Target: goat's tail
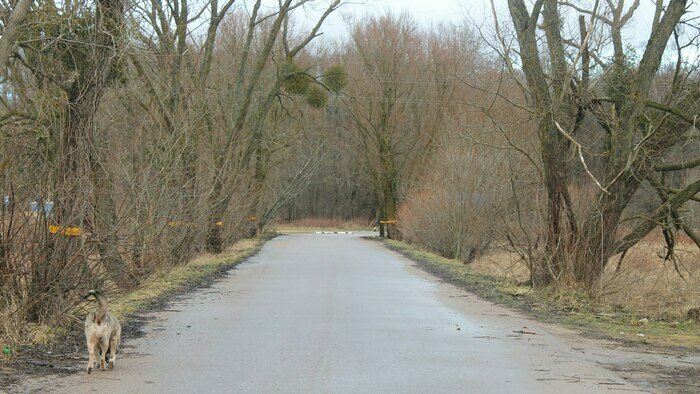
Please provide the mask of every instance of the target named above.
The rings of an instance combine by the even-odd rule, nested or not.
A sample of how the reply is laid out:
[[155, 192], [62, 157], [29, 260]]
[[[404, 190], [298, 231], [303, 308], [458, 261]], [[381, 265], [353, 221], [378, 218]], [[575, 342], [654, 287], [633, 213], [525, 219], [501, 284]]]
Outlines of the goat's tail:
[[85, 297], [86, 298], [91, 295], [95, 297], [95, 298], [98, 302], [101, 308], [102, 307], [108, 307], [107, 299], [102, 293], [97, 290], [94, 290], [94, 289], [89, 291]]
[[99, 306], [95, 313], [94, 320], [98, 325], [101, 323], [104, 317], [107, 313], [109, 309], [106, 297], [101, 293], [97, 290], [92, 289], [88, 292], [84, 298], [88, 298], [91, 294], [98, 302]]

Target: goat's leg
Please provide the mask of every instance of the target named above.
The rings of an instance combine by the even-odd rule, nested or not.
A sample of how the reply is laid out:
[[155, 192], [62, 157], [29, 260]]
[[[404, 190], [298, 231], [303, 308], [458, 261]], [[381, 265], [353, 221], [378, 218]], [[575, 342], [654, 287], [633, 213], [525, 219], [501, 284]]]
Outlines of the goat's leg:
[[107, 370], [106, 369], [106, 357], [109, 345], [109, 338], [101, 338], [100, 343], [100, 349], [101, 353], [100, 358], [100, 369], [103, 371]]
[[93, 370], [95, 358], [95, 354], [97, 342], [91, 338], [87, 341], [87, 345], [89, 354], [89, 359], [86, 371], [89, 375]]
[[108, 369], [111, 370], [114, 368], [115, 361], [116, 357], [116, 350], [119, 344], [119, 342], [117, 338], [116, 337], [112, 337], [109, 343], [110, 357], [108, 365]]

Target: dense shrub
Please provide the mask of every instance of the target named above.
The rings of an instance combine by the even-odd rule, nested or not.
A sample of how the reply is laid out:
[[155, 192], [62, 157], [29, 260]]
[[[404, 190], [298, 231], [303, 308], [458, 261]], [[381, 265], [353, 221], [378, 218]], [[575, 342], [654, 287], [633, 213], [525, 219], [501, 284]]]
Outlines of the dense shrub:
[[424, 180], [421, 187], [414, 189], [402, 205], [399, 212], [399, 226], [405, 240], [419, 244], [444, 256], [469, 262], [487, 249], [497, 236], [497, 228], [502, 221], [500, 210], [509, 195], [507, 178], [502, 175], [507, 173], [507, 160], [500, 155], [494, 155], [492, 151], [485, 152], [474, 146], [465, 148], [457, 145], [446, 145], [439, 149], [433, 160], [432, 169]]

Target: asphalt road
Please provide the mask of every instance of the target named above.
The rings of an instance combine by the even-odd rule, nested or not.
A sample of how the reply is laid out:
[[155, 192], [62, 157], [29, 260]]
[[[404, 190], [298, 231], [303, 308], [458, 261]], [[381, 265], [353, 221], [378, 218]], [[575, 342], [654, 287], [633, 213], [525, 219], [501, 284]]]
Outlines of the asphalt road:
[[225, 279], [176, 302], [169, 310], [150, 314], [146, 337], [126, 341], [114, 370], [25, 382], [17, 391], [96, 392], [121, 393], [133, 392], [352, 393], [469, 393], [473, 392], [518, 393], [632, 392], [649, 388], [632, 384], [605, 367], [606, 360], [642, 360], [645, 356], [599, 348], [569, 332], [539, 324], [442, 283], [417, 268], [411, 262], [384, 248], [380, 243], [361, 239], [356, 235], [283, 235], [269, 242], [259, 254], [229, 273]]

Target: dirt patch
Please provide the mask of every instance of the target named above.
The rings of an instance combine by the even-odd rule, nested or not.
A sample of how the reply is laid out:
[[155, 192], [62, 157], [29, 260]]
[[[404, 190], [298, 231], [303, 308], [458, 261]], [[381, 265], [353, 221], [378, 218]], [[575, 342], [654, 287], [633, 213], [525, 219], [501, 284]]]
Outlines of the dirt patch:
[[611, 363], [607, 364], [600, 364], [617, 373], [627, 380], [633, 383], [639, 383], [652, 382], [655, 389], [670, 393], [696, 393], [700, 392], [700, 368], [696, 367], [682, 368], [665, 366], [657, 363], [632, 363], [621, 365]]

